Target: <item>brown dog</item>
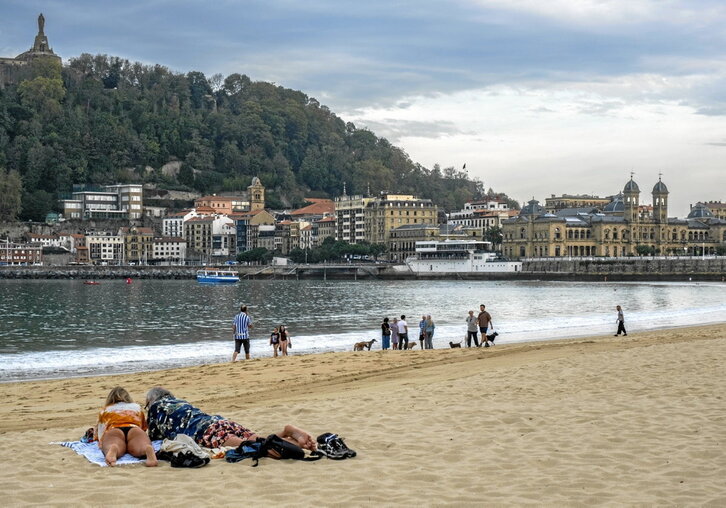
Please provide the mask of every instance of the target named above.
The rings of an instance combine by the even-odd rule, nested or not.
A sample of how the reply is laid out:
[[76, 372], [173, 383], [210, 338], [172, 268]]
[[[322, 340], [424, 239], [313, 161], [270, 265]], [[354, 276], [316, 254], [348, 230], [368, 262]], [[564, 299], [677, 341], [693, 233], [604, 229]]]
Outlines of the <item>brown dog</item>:
[[417, 344], [413, 341], [410, 341], [410, 342], [406, 344], [406, 349], [409, 350], [413, 349]]
[[367, 341], [359, 342], [354, 345], [353, 351], [361, 351], [365, 348], [370, 351], [371, 347], [377, 340], [375, 339], [370, 340], [372, 341]]
[[461, 341], [458, 343], [449, 342], [451, 348], [461, 348]]

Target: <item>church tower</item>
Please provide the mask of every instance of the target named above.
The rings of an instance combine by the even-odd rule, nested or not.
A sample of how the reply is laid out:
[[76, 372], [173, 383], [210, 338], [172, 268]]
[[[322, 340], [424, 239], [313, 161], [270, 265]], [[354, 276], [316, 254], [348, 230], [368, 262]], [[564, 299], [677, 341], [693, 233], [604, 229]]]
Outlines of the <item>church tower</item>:
[[667, 207], [668, 197], [669, 191], [659, 176], [659, 180], [654, 187], [652, 192], [653, 200], [653, 215], [656, 222], [660, 224], [666, 224], [668, 216]]
[[624, 218], [631, 223], [635, 223], [639, 221], [639, 197], [640, 191], [638, 185], [633, 179], [632, 174], [631, 175], [631, 179], [626, 184], [623, 190], [624, 206]]
[[265, 189], [262, 185], [260, 179], [255, 176], [252, 180], [251, 186], [248, 186], [248, 194], [250, 206], [250, 211], [261, 210], [265, 208]]

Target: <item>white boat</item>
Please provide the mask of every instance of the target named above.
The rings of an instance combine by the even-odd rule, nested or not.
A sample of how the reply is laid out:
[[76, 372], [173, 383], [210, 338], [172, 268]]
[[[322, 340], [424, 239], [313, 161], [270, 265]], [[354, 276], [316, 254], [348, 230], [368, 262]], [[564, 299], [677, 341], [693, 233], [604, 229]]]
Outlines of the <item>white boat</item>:
[[522, 263], [501, 258], [498, 254], [490, 251], [491, 243], [477, 240], [446, 240], [442, 241], [422, 241], [416, 242], [415, 255], [406, 259], [406, 264], [411, 271], [421, 274], [430, 273], [500, 273], [519, 272], [522, 268]]
[[208, 268], [206, 269], [198, 270], [196, 274], [197, 281], [200, 283], [211, 284], [233, 284], [239, 282], [239, 277], [236, 271], [229, 270]]

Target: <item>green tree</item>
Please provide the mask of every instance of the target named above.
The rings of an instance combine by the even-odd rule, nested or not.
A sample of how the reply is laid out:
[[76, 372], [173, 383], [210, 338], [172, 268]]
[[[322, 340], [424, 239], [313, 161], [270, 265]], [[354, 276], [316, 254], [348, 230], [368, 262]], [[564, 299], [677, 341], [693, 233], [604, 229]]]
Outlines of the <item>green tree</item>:
[[23, 189], [21, 177], [17, 171], [7, 171], [0, 166], [0, 220], [12, 222], [16, 219], [21, 210], [21, 201]]
[[42, 190], [35, 190], [37, 191], [27, 192], [23, 195], [22, 202], [22, 206], [21, 219], [39, 222], [44, 221], [47, 214], [54, 210], [56, 203], [55, 198], [49, 192]]

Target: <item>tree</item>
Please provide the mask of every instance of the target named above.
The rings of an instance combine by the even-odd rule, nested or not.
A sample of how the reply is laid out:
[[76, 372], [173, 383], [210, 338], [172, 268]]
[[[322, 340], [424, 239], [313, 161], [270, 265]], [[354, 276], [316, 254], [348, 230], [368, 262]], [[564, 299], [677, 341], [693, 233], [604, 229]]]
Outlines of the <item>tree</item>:
[[491, 242], [494, 247], [499, 246], [502, 242], [502, 237], [503, 237], [501, 228], [497, 226], [493, 226], [488, 228], [485, 232], [484, 237], [485, 240]]
[[38, 190], [31, 192], [26, 192], [22, 199], [22, 208], [21, 219], [39, 222], [45, 220], [46, 215], [54, 209], [56, 202], [52, 194], [43, 190]]
[[0, 167], [0, 220], [11, 222], [16, 220], [17, 216], [21, 211], [22, 183], [21, 177], [17, 171], [6, 171]]

